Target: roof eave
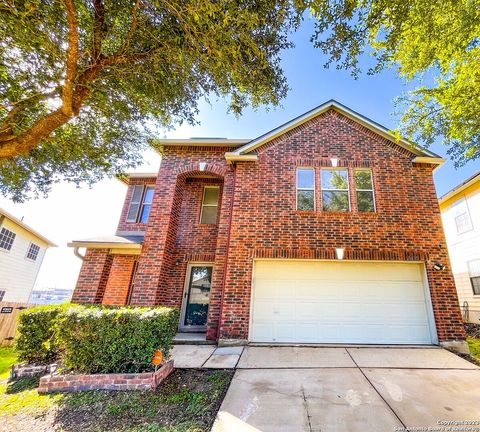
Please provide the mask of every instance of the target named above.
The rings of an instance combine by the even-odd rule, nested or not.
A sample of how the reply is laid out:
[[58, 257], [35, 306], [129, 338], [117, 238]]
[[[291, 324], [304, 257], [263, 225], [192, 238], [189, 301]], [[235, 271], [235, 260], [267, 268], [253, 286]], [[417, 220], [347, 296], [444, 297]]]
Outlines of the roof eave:
[[78, 248], [99, 249], [112, 249], [119, 248], [123, 249], [142, 250], [142, 243], [132, 243], [128, 242], [124, 243], [118, 242], [100, 242], [78, 241], [74, 241], [67, 243], [68, 247]]
[[50, 247], [58, 247], [58, 245], [53, 242], [36, 231], [22, 221], [3, 209], [0, 209], [0, 215], [4, 215], [4, 216], [30, 233], [44, 242]]
[[299, 126], [330, 109], [334, 109], [349, 118], [359, 123], [380, 135], [419, 156], [435, 158], [440, 158], [440, 156], [422, 147], [416, 145], [404, 139], [399, 139], [384, 127], [362, 115], [333, 100], [327, 102], [288, 122], [257, 138], [230, 153], [240, 155], [247, 154], [262, 145], [282, 135]]
[[438, 199], [439, 204], [442, 204], [460, 193], [474, 184], [478, 182], [480, 182], [480, 172], [475, 175], [469, 180], [468, 180], [464, 183], [454, 188], [448, 192]]

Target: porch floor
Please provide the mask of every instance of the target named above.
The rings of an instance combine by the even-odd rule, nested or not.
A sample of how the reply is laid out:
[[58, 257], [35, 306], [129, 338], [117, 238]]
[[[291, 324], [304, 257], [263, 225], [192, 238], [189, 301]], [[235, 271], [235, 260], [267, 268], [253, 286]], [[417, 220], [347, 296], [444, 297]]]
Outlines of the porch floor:
[[206, 333], [178, 332], [174, 339], [174, 344], [177, 345], [216, 345], [215, 341], [206, 340]]

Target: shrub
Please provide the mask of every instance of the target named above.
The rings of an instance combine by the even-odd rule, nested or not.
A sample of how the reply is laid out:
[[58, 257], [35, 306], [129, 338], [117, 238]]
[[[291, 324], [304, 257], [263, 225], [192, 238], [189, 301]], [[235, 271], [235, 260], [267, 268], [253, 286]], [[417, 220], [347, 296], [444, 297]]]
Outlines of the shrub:
[[155, 350], [160, 349], [166, 358], [172, 346], [178, 323], [178, 310], [166, 307], [144, 308], [125, 307], [119, 308], [108, 308], [96, 306], [73, 306], [67, 309], [59, 317], [56, 327], [56, 339], [60, 352], [62, 363], [65, 369], [83, 373], [106, 373], [139, 372], [149, 368], [151, 359]]
[[58, 354], [54, 336], [54, 330], [56, 321], [60, 313], [66, 309], [69, 305], [59, 305], [39, 306], [30, 308], [21, 312], [19, 316], [18, 331], [19, 335], [16, 341], [16, 349], [20, 361], [43, 364], [56, 360]]

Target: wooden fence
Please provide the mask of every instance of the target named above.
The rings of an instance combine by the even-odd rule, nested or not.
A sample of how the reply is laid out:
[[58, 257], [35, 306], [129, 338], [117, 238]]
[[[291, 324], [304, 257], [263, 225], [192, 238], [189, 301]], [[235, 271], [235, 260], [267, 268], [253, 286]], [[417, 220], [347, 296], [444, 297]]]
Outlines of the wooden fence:
[[25, 303], [9, 302], [0, 302], [0, 346], [9, 346], [13, 345], [16, 331], [17, 327], [17, 319], [20, 312], [25, 309], [34, 305]]

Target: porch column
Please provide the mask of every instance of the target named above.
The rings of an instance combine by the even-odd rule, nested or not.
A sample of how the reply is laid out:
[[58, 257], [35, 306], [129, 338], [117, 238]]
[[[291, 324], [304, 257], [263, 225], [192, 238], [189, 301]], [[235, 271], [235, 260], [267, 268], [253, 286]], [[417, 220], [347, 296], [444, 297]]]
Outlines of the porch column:
[[86, 253], [72, 298], [72, 303], [89, 304], [101, 303], [103, 298], [112, 263], [113, 258], [108, 249], [87, 249]]

